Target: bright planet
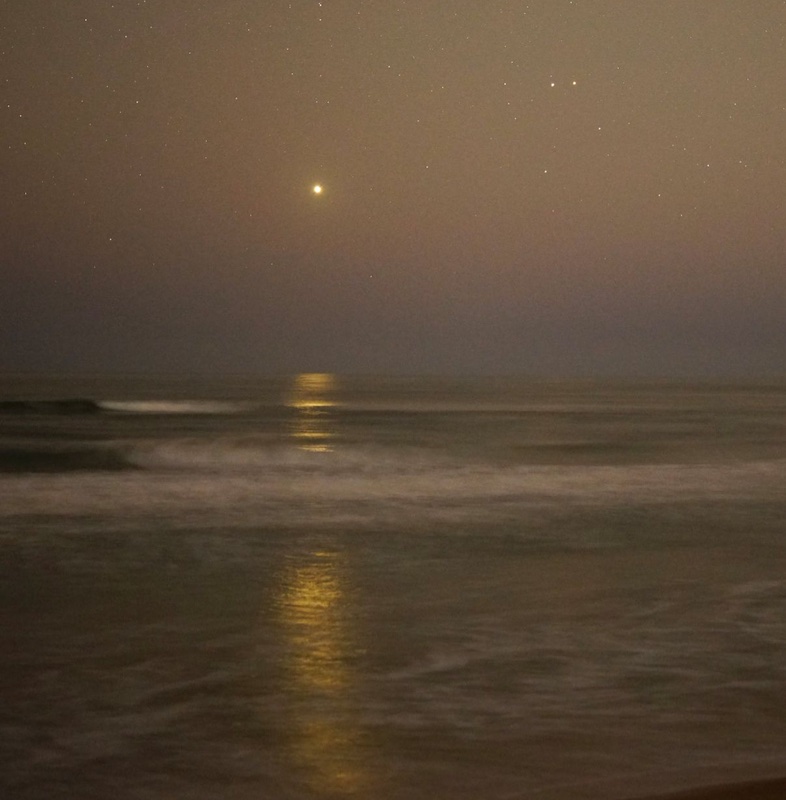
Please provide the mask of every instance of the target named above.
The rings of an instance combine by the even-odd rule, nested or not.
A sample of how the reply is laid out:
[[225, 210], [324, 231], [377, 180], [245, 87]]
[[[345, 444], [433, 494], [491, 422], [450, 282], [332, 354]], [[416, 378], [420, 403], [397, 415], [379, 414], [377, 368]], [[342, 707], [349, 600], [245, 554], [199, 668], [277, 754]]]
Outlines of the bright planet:
[[314, 185], [312, 190], [314, 194], [321, 194], [323, 191], [323, 187], [319, 184], [315, 184], [317, 185]]

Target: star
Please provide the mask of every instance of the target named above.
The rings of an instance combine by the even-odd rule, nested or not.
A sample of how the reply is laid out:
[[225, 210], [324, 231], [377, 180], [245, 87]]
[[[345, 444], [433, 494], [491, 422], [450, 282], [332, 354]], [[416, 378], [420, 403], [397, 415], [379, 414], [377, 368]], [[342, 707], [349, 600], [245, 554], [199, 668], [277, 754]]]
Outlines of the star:
[[319, 184], [315, 184], [312, 189], [312, 192], [317, 195], [322, 194], [323, 190], [323, 186]]

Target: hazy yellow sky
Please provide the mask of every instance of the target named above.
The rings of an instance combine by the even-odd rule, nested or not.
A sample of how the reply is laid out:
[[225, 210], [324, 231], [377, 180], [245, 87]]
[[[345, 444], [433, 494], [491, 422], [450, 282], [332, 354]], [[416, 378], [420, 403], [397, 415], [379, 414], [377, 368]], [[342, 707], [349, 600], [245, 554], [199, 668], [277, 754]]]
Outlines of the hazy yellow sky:
[[0, 369], [411, 372], [732, 375], [783, 374], [786, 357], [786, 167], [786, 5], [779, 1], [675, 0], [623, 2], [453, 0], [280, 2], [170, 0], [120, 3], [79, 0], [59, 5], [32, 0], [9, 9], [1, 32], [4, 87]]

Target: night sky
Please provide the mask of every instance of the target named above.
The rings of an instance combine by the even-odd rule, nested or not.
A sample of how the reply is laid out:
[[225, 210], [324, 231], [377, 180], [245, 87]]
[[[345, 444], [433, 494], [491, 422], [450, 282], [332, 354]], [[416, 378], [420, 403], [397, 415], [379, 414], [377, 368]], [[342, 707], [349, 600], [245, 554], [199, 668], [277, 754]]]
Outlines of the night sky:
[[311, 371], [605, 376], [760, 377], [786, 374], [786, 4], [781, 0], [544, 0], [530, 3], [510, 0], [139, 0], [8, 0], [2, 12], [2, 215], [0, 239], [0, 370], [267, 373]]

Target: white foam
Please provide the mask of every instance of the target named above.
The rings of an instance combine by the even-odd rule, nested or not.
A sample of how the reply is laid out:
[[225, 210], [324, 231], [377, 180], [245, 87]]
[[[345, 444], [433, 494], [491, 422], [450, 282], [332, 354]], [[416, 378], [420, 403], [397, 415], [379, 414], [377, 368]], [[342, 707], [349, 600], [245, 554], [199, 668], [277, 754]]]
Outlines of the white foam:
[[459, 460], [424, 450], [346, 445], [327, 452], [310, 452], [258, 434], [250, 437], [226, 437], [207, 442], [187, 437], [156, 444], [123, 442], [123, 454], [140, 471], [11, 476], [0, 487], [6, 514], [108, 515], [116, 523], [138, 523], [150, 516], [169, 519], [172, 524], [203, 527], [218, 524], [266, 524], [419, 529], [433, 524], [454, 526], [515, 524], [517, 528], [538, 530], [540, 523], [575, 511], [609, 513], [643, 506], [667, 517], [672, 524], [696, 514], [700, 518], [733, 499], [767, 503], [781, 496], [786, 474], [786, 462], [741, 463], [730, 465], [547, 466], [497, 465]]
[[135, 414], [180, 415], [191, 415], [198, 414], [219, 415], [240, 413], [254, 407], [247, 403], [200, 400], [157, 400], [135, 401], [117, 401], [109, 400], [100, 402], [99, 406], [104, 410], [118, 413]]

